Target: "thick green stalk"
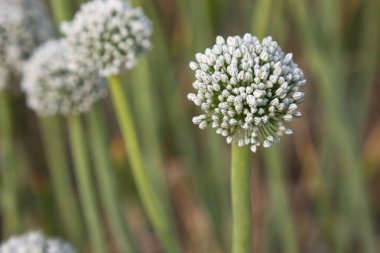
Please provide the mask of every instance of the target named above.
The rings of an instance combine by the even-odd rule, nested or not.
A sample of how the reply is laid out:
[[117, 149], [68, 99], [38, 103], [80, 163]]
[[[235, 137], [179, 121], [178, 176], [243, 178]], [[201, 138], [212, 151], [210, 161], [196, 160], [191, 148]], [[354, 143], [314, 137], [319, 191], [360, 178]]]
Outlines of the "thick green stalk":
[[251, 178], [251, 152], [249, 146], [239, 147], [238, 144], [233, 144], [232, 147], [231, 182], [232, 209], [233, 219], [233, 238], [232, 253], [251, 253], [252, 241], [252, 219], [250, 186]]
[[131, 236], [128, 231], [122, 214], [121, 203], [117, 190], [117, 184], [115, 178], [115, 173], [110, 156], [106, 136], [107, 130], [104, 122], [101, 107], [97, 106], [88, 113], [87, 119], [89, 127], [92, 156], [96, 171], [96, 178], [99, 186], [100, 194], [105, 213], [110, 224], [111, 231], [119, 249], [118, 252], [130, 253], [137, 252], [132, 245]]
[[143, 161], [135, 127], [132, 116], [124, 90], [122, 81], [119, 75], [109, 77], [108, 79], [111, 91], [113, 103], [123, 136], [125, 145], [127, 150], [131, 165], [132, 173], [136, 185], [144, 207], [148, 216], [166, 252], [171, 253], [180, 252], [179, 246], [177, 243], [175, 233], [170, 223], [170, 218], [166, 215], [166, 211], [153, 186], [149, 179]]
[[75, 170], [79, 188], [80, 198], [85, 219], [86, 226], [92, 248], [91, 252], [100, 253], [108, 252], [105, 241], [104, 230], [101, 224], [101, 217], [98, 211], [95, 188], [93, 184], [91, 170], [86, 144], [86, 140], [82, 123], [80, 117], [76, 115], [70, 115], [67, 119], [69, 130], [71, 148], [75, 166]]
[[3, 235], [8, 236], [20, 232], [21, 226], [21, 212], [18, 201], [18, 190], [19, 192], [18, 176], [19, 170], [17, 162], [16, 142], [13, 129], [14, 130], [10, 97], [7, 91], [0, 91], [0, 173], [2, 179], [1, 186], [1, 206], [3, 217]]
[[43, 139], [47, 158], [49, 173], [52, 180], [54, 192], [55, 200], [57, 204], [59, 212], [62, 217], [62, 224], [70, 238], [78, 244], [83, 241], [83, 230], [80, 213], [76, 201], [76, 197], [73, 188], [73, 184], [71, 180], [70, 170], [68, 165], [63, 142], [62, 137], [63, 132], [59, 120], [58, 116], [53, 116], [51, 117], [41, 118], [40, 122], [42, 130]]

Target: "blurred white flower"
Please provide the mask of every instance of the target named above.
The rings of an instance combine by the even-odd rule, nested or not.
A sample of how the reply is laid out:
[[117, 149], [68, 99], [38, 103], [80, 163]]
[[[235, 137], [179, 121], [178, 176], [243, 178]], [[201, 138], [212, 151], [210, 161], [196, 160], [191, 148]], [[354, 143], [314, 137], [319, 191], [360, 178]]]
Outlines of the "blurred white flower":
[[84, 66], [79, 66], [75, 69], [69, 67], [69, 57], [67, 46], [63, 40], [50, 40], [37, 49], [25, 66], [22, 84], [22, 89], [26, 92], [28, 106], [41, 115], [65, 114], [74, 113], [82, 113], [88, 111], [94, 103], [106, 94], [106, 90], [105, 81], [94, 71], [90, 70]]
[[0, 90], [6, 87], [10, 82], [17, 83], [23, 68], [23, 64], [29, 57], [35, 48], [53, 36], [53, 27], [45, 7], [40, 0], [0, 0]]
[[140, 8], [133, 8], [126, 2], [122, 0], [96, 0], [83, 4], [78, 12], [75, 16], [73, 21], [62, 23], [61, 30], [66, 36], [71, 49], [73, 50], [74, 62], [87, 64], [98, 71], [100, 75], [107, 77], [118, 73], [125, 68], [129, 69], [134, 66], [141, 55], [151, 48], [151, 43], [150, 39], [152, 32], [152, 27], [151, 23]]
[[211, 49], [206, 49], [204, 54], [196, 53], [196, 61], [190, 63], [190, 68], [195, 71], [196, 80], [193, 85], [197, 92], [188, 94], [188, 99], [192, 101], [205, 112], [193, 118], [193, 123], [197, 124], [202, 129], [210, 126], [216, 129], [217, 134], [225, 136], [228, 143], [234, 142], [241, 146], [249, 145], [254, 153], [261, 144], [266, 148], [280, 141], [280, 137], [284, 134], [291, 134], [292, 130], [285, 126], [295, 117], [301, 116], [297, 105], [303, 101], [304, 93], [300, 92], [299, 88], [306, 84], [303, 72], [292, 60], [292, 54], [285, 54], [279, 46], [271, 37], [267, 37], [260, 41], [250, 34], [246, 34], [243, 38], [238, 36], [225, 38], [218, 36], [215, 44]]
[[76, 253], [76, 251], [71, 244], [61, 240], [57, 239], [53, 239], [47, 238], [39, 232], [30, 232], [20, 236], [16, 236], [12, 237], [5, 242], [0, 246], [0, 253]]

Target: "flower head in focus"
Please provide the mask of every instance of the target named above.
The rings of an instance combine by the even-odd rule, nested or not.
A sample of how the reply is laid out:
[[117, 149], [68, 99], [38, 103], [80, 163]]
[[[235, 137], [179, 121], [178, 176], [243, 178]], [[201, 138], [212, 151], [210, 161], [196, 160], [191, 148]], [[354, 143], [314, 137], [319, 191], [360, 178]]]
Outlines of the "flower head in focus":
[[12, 237], [5, 242], [0, 246], [0, 253], [76, 253], [76, 251], [71, 244], [61, 240], [57, 239], [46, 238], [44, 235], [39, 232], [30, 232], [20, 236], [16, 236]]
[[125, 68], [130, 69], [136, 64], [138, 57], [150, 49], [151, 45], [150, 39], [152, 32], [152, 27], [151, 23], [140, 8], [133, 8], [129, 4], [122, 0], [94, 0], [84, 4], [75, 16], [73, 21], [62, 23], [61, 30], [65, 35], [75, 58], [73, 62], [80, 63], [84, 63], [97, 70], [99, 74], [106, 77], [117, 74]]
[[106, 92], [105, 81], [97, 75], [97, 73], [84, 66], [79, 67], [75, 69], [69, 67], [69, 57], [67, 46], [64, 40], [52, 40], [47, 42], [35, 51], [30, 60], [26, 64], [22, 84], [22, 89], [26, 92], [28, 106], [41, 115], [80, 113], [87, 112], [96, 101], [105, 96]]
[[304, 94], [298, 89], [306, 84], [303, 72], [292, 59], [292, 54], [285, 54], [276, 42], [270, 37], [266, 37], [261, 41], [256, 37], [246, 33], [243, 38], [238, 36], [224, 38], [219, 35], [216, 39], [216, 44], [210, 49], [206, 49], [204, 53], [196, 53], [196, 61], [190, 62], [190, 68], [195, 71], [196, 80], [193, 85], [197, 92], [188, 94], [188, 99], [203, 110], [203, 114], [193, 118], [193, 122], [203, 129], [210, 126], [219, 134], [226, 137], [228, 143], [235, 142], [240, 146], [250, 145], [252, 152], [256, 152], [257, 148], [262, 144], [266, 148], [280, 141], [280, 136], [293, 133], [286, 125], [295, 117], [302, 115], [298, 110], [298, 104], [304, 100]]
[[18, 81], [25, 61], [29, 58], [34, 49], [53, 36], [54, 33], [52, 23], [48, 15], [45, 7], [40, 0], [0, 0], [0, 90], [6, 87], [11, 82]]

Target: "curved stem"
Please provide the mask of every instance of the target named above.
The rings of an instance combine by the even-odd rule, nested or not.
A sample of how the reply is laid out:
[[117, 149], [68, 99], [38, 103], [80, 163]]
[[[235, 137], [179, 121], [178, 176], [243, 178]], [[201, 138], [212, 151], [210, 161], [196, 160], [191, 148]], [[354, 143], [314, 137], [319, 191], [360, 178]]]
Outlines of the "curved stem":
[[130, 160], [133, 177], [146, 212], [167, 253], [172, 253], [180, 251], [171, 226], [169, 217], [165, 214], [165, 209], [150, 181], [144, 166], [136, 131], [129, 106], [122, 85], [122, 81], [120, 75], [115, 75], [108, 79], [112, 95], [112, 98], [117, 117], [119, 122], [128, 154]]
[[232, 147], [231, 181], [232, 206], [233, 222], [233, 253], [251, 253], [252, 235], [252, 217], [251, 208], [250, 185], [250, 173], [251, 169], [250, 164], [250, 160], [251, 154], [249, 146], [243, 147], [239, 147], [238, 144], [233, 144]]
[[13, 122], [10, 98], [8, 95], [7, 91], [0, 91], [0, 171], [2, 180], [1, 191], [1, 207], [3, 215], [4, 233], [7, 236], [17, 233], [21, 228], [19, 204], [17, 196], [18, 194], [18, 172], [16, 154], [16, 148], [13, 130]]
[[103, 206], [107, 217], [110, 223], [111, 230], [118, 246], [119, 252], [137, 252], [132, 246], [130, 235], [125, 224], [121, 210], [121, 206], [116, 187], [116, 183], [113, 165], [109, 155], [109, 151], [107, 148], [106, 129], [103, 116], [102, 118], [101, 107], [94, 107], [88, 114], [88, 120], [90, 128], [90, 136], [92, 156], [94, 160], [96, 172], [96, 178], [98, 182]]
[[[153, 87], [152, 76], [150, 72], [148, 58], [146, 57], [140, 59], [139, 63], [131, 73], [131, 81], [136, 85], [131, 85], [129, 90], [131, 93], [131, 102], [134, 102], [135, 108], [138, 108], [138, 114], [136, 114], [136, 126], [141, 128], [141, 132], [145, 133], [141, 136], [141, 140], [140, 142], [144, 152], [147, 161], [146, 166], [150, 180], [154, 183], [154, 187], [159, 190], [160, 198], [164, 199], [168, 192], [165, 182], [165, 176], [163, 156], [161, 145], [161, 137], [159, 133], [160, 118], [157, 105], [155, 99]], [[167, 208], [170, 203], [164, 203]]]
[[104, 234], [101, 224], [101, 217], [98, 211], [95, 195], [95, 188], [91, 179], [91, 168], [89, 163], [89, 159], [85, 143], [86, 139], [85, 138], [83, 126], [80, 117], [76, 115], [70, 115], [68, 118], [70, 140], [75, 166], [76, 177], [77, 177], [82, 208], [84, 214], [87, 231], [90, 237], [90, 241], [92, 248], [92, 252], [99, 253], [107, 252]]
[[55, 116], [43, 118], [40, 121], [45, 149], [47, 156], [49, 174], [52, 180], [54, 192], [55, 200], [57, 203], [58, 209], [62, 217], [63, 225], [69, 235], [75, 242], [79, 243], [83, 241], [83, 230], [80, 213], [78, 208], [71, 178], [69, 166], [65, 155], [64, 144], [62, 138], [62, 129], [60, 125], [59, 118]]

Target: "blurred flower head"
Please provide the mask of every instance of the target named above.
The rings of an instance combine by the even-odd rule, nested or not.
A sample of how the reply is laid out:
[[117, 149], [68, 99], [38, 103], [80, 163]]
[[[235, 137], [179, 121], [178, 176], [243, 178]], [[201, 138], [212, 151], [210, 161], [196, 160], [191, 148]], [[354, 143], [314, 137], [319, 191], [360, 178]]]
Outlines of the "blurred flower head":
[[22, 89], [26, 92], [28, 106], [41, 115], [80, 113], [88, 111], [94, 103], [106, 94], [106, 90], [105, 81], [97, 75], [98, 74], [84, 66], [79, 67], [75, 69], [69, 67], [69, 57], [67, 46], [64, 40], [50, 40], [37, 49], [25, 66], [22, 84]]
[[292, 54], [285, 54], [276, 42], [270, 37], [266, 37], [261, 41], [256, 37], [246, 33], [243, 38], [238, 36], [225, 38], [218, 36], [215, 44], [211, 49], [206, 49], [205, 53], [196, 53], [196, 62], [190, 62], [190, 68], [195, 71], [196, 80], [193, 85], [197, 92], [188, 94], [188, 99], [192, 101], [203, 110], [203, 114], [193, 118], [193, 122], [203, 129], [210, 126], [219, 134], [226, 137], [228, 143], [235, 142], [240, 146], [250, 145], [254, 153], [261, 144], [266, 148], [280, 141], [280, 136], [293, 133], [291, 129], [287, 128], [287, 124], [294, 118], [301, 115], [297, 105], [303, 101], [304, 94], [298, 90], [306, 83], [303, 72], [292, 60]]
[[0, 0], [0, 90], [6, 87], [11, 82], [17, 82], [21, 74], [24, 62], [29, 58], [33, 50], [53, 35], [53, 29], [51, 21], [46, 10], [40, 0]]
[[106, 76], [117, 74], [125, 68], [129, 69], [134, 66], [141, 55], [151, 48], [150, 38], [152, 33], [152, 28], [151, 23], [140, 8], [133, 8], [126, 2], [122, 0], [95, 0], [82, 5], [80, 10], [75, 16], [73, 22], [66, 22], [62, 24], [61, 29], [66, 36], [71, 49], [73, 50], [74, 62], [78, 63], [84, 63], [99, 71], [99, 75]]
[[71, 244], [58, 239], [53, 239], [47, 238], [39, 232], [30, 232], [20, 236], [16, 236], [12, 237], [5, 242], [0, 246], [0, 253], [76, 253], [76, 251]]

